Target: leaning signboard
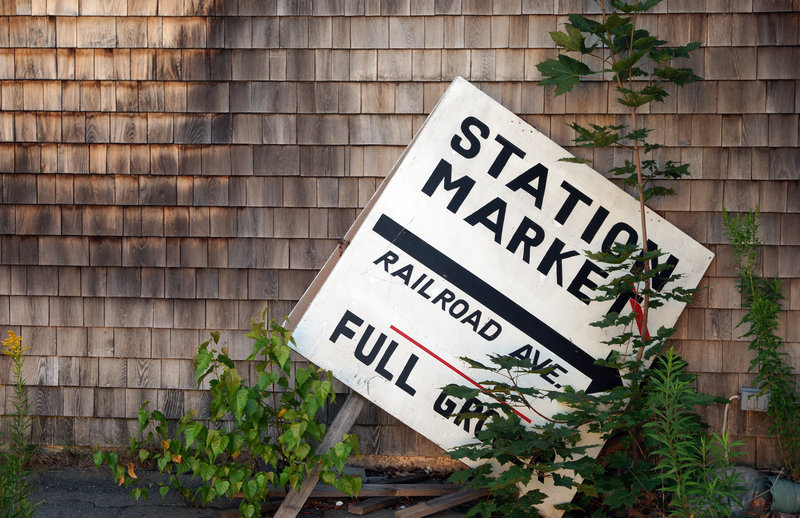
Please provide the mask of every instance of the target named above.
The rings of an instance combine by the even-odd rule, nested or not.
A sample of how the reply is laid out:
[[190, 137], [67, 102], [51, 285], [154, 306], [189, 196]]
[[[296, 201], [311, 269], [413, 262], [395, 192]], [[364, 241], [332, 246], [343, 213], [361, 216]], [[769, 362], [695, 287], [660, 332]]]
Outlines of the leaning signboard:
[[[448, 397], [441, 389], [448, 384], [476, 384], [486, 375], [473, 373], [462, 356], [485, 362], [488, 354], [513, 354], [549, 366], [549, 371], [528, 381], [530, 385], [552, 390], [567, 385], [589, 392], [605, 391], [619, 383], [618, 372], [594, 365], [595, 359], [608, 357], [607, 331], [593, 326], [616, 302], [588, 303], [607, 274], [583, 252], [599, 250], [615, 242], [638, 242], [639, 202], [586, 165], [558, 161], [570, 154], [462, 78], [455, 79], [336, 251], [290, 316], [299, 353], [446, 450], [472, 441], [481, 421], [450, 417], [460, 411], [481, 412], [479, 404]], [[683, 287], [695, 288], [712, 259], [712, 253], [656, 214], [647, 211], [648, 238], [668, 254]], [[650, 328], [674, 325], [684, 305], [669, 303], [650, 316]], [[536, 410], [546, 416], [561, 409], [545, 401]], [[536, 422], [537, 416], [523, 416], [523, 421]]]

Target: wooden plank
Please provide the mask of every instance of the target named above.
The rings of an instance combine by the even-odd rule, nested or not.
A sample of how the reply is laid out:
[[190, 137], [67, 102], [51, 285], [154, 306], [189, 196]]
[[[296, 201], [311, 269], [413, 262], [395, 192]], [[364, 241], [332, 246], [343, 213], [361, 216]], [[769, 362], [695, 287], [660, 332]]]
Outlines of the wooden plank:
[[[395, 496], [387, 496], [383, 497], [375, 497], [369, 498], [361, 502], [350, 503], [348, 507], [348, 512], [352, 514], [361, 515], [380, 509], [388, 507], [398, 502], [399, 498]], [[429, 475], [425, 473], [419, 473], [378, 482], [376, 484], [409, 484], [423, 481], [428, 479]]]
[[420, 518], [440, 511], [445, 510], [460, 504], [473, 501], [482, 498], [490, 493], [487, 489], [476, 490], [468, 488], [453, 493], [429, 500], [404, 509], [399, 510], [394, 513], [394, 518]]
[[[398, 497], [436, 497], [456, 492], [461, 486], [456, 484], [442, 483], [396, 484], [367, 483], [362, 485], [358, 497], [385, 497], [389, 496]], [[332, 487], [318, 484], [308, 493], [308, 498], [348, 498], [348, 495]], [[277, 488], [269, 490], [269, 496], [277, 498], [289, 496], [286, 490]], [[244, 497], [242, 492], [235, 497]], [[279, 518], [276, 513], [275, 518]]]
[[383, 509], [399, 502], [399, 497], [389, 496], [387, 497], [373, 497], [363, 501], [362, 502], [352, 503], [348, 505], [348, 513], [356, 515], [364, 515], [376, 510]]
[[[323, 452], [328, 450], [348, 432], [365, 405], [367, 400], [356, 392], [351, 392], [343, 406], [330, 426], [325, 436], [316, 451]], [[319, 466], [316, 466], [303, 482], [299, 490], [291, 490], [275, 514], [273, 518], [295, 518], [309, 496], [314, 491], [319, 475]]]

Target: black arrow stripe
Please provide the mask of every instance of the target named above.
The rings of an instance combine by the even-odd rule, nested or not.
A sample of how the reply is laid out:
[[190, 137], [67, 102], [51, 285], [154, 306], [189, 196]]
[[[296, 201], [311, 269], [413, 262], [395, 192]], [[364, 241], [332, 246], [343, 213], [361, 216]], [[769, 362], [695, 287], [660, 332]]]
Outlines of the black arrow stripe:
[[609, 389], [619, 384], [619, 374], [615, 369], [594, 365], [595, 359], [552, 328], [509, 298], [451, 259], [434, 247], [383, 213], [372, 228], [376, 233], [451, 283], [537, 342], [593, 380], [585, 392], [596, 392]]

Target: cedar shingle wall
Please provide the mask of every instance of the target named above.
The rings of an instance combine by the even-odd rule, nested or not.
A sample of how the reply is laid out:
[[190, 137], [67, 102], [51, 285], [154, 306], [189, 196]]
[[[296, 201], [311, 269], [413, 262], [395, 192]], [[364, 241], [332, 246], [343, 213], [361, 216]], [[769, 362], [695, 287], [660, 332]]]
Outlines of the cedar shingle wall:
[[[584, 84], [562, 98], [534, 84], [539, 76], [534, 64], [556, 54], [548, 34], [573, 10], [591, 12], [593, 2], [546, 0], [185, 0], [0, 0], [0, 326], [22, 334], [33, 348], [25, 366], [35, 412], [33, 440], [41, 443], [124, 444], [141, 400], [148, 399], [175, 418], [206, 399], [193, 385], [191, 356], [209, 328], [221, 328], [236, 359], [244, 359], [250, 346], [239, 333], [270, 299], [276, 316], [288, 313], [455, 74], [466, 77], [562, 145], [570, 145], [569, 120], [608, 123], [624, 119], [606, 83]], [[694, 304], [682, 315], [675, 343], [698, 376], [699, 389], [727, 397], [752, 381], [747, 371], [751, 355], [734, 327], [742, 315], [731, 254], [722, 230], [721, 211], [762, 207], [763, 273], [783, 277], [786, 299], [781, 331], [788, 338], [789, 360], [800, 371], [800, 153], [798, 149], [798, 109], [800, 105], [800, 3], [786, 0], [664, 1], [643, 23], [671, 42], [703, 41], [691, 64], [707, 81], [682, 89], [640, 117], [664, 145], [658, 158], [690, 161], [694, 179], [676, 184], [679, 195], [653, 206], [717, 254]], [[356, 427], [366, 453], [436, 455], [440, 450], [374, 407]], [[734, 435], [745, 439], [746, 460], [763, 466], [780, 460], [761, 415], [730, 409], [729, 419]], [[596, 152], [598, 170], [625, 159], [624, 153]], [[711, 409], [707, 416], [713, 429], [720, 429], [722, 409]], [[8, 382], [8, 359], [0, 357], [0, 384]]]

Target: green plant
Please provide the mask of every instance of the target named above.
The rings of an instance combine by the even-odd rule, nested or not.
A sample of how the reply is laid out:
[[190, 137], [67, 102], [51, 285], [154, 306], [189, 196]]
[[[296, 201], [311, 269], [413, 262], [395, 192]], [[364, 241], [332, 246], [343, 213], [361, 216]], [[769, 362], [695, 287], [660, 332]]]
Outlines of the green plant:
[[[597, 20], [571, 13], [563, 30], [550, 33], [553, 39], [565, 53], [537, 65], [544, 78], [539, 84], [555, 86], [555, 96], [571, 91], [575, 84], [588, 79], [609, 80], [629, 117], [630, 125], [569, 125], [577, 134], [574, 143], [583, 148], [622, 148], [631, 157], [609, 172], [635, 191], [641, 214], [638, 243], [616, 243], [585, 255], [604, 266], [609, 282], [597, 288], [593, 304], [611, 304], [603, 319], [591, 325], [616, 331], [605, 344], [609, 346], [609, 358], [595, 363], [619, 371], [623, 382], [604, 393], [588, 393], [567, 387], [559, 391], [541, 392], [519, 385], [527, 375], [547, 373], [527, 359], [493, 356], [488, 367], [472, 361], [472, 367], [506, 374], [503, 382], [480, 382], [498, 403], [486, 403], [496, 414], [482, 426], [477, 443], [456, 450], [450, 455], [478, 460], [496, 459], [508, 469], [494, 471], [486, 465], [457, 474], [454, 479], [490, 489], [492, 495], [469, 512], [486, 516], [497, 510], [512, 516], [530, 516], [530, 504], [540, 502], [543, 496], [538, 490], [525, 493], [523, 487], [531, 480], [551, 477], [556, 485], [577, 488], [576, 501], [557, 506], [566, 511], [603, 515], [641, 505], [661, 505], [661, 512], [668, 515], [670, 502], [652, 497], [660, 486], [673, 484], [665, 474], [669, 465], [686, 470], [690, 480], [680, 483], [695, 513], [705, 512], [695, 506], [697, 492], [724, 484], [728, 475], [712, 470], [711, 466], [727, 458], [727, 436], [710, 439], [699, 433], [693, 435], [691, 457], [669, 454], [668, 436], [651, 435], [660, 427], [679, 431], [683, 414], [667, 411], [654, 420], [651, 414], [659, 373], [647, 367], [655, 356], [663, 351], [674, 329], [660, 327], [653, 335], [648, 330], [649, 313], [669, 301], [689, 302], [694, 292], [675, 285], [674, 266], [647, 236], [645, 203], [653, 197], [675, 194], [666, 182], [689, 175], [688, 166], [670, 161], [661, 164], [653, 157], [660, 146], [648, 140], [651, 129], [640, 127], [637, 110], [652, 102], [661, 102], [668, 96], [664, 83], [682, 85], [701, 79], [688, 68], [672, 66], [672, 60], [687, 57], [700, 43], [672, 47], [636, 24], [639, 15], [656, 5], [660, 0], [598, 2], [602, 13]], [[553, 416], [544, 426], [519, 427], [519, 419], [509, 407], [515, 405], [531, 409], [528, 399], [546, 397], [565, 405], [570, 410]], [[600, 464], [581, 456], [586, 446], [579, 442], [579, 430], [609, 442]], [[688, 409], [695, 401], [711, 402], [711, 398], [698, 396], [687, 386], [670, 401], [670, 409]], [[448, 387], [449, 394], [475, 398], [481, 391], [464, 387]], [[710, 468], [698, 472], [693, 464], [702, 457]], [[463, 418], [485, 419], [485, 415], [465, 414]], [[571, 162], [590, 162], [582, 158], [564, 158]], [[603, 63], [597, 70], [589, 67], [590, 62]]]
[[537, 479], [553, 477], [556, 486], [571, 487], [576, 481], [563, 472], [570, 469], [585, 474], [596, 470], [596, 463], [584, 454], [587, 446], [578, 445], [581, 434], [579, 430], [554, 420], [543, 426], [527, 427], [521, 421], [516, 409], [526, 409], [531, 415], [536, 411], [532, 402], [547, 395], [540, 390], [519, 384], [528, 376], [547, 374], [552, 369], [542, 369], [528, 359], [522, 360], [503, 355], [491, 355], [491, 364], [487, 365], [468, 358], [463, 358], [475, 369], [499, 375], [504, 379], [482, 381], [483, 390], [470, 387], [450, 385], [444, 391], [454, 397], [467, 399], [479, 397], [482, 392], [490, 393], [492, 398], [480, 401], [489, 412], [458, 414], [458, 419], [476, 419], [484, 421], [476, 436], [478, 441], [449, 451], [453, 458], [482, 462], [477, 467], [457, 472], [451, 476], [451, 481], [468, 484], [475, 488], [489, 488], [490, 497], [480, 501], [467, 512], [467, 516], [479, 515], [485, 517], [498, 513], [508, 517], [527, 517], [532, 515], [534, 506], [543, 502], [547, 495], [537, 488], [527, 491], [521, 489]]
[[759, 236], [759, 213], [757, 207], [742, 216], [732, 216], [724, 211], [724, 223], [731, 242], [738, 270], [739, 290], [742, 297], [742, 307], [747, 310], [739, 325], [745, 327], [744, 337], [750, 339], [749, 349], [756, 352], [756, 356], [751, 362], [749, 371], [757, 371], [755, 379], [761, 394], [770, 393], [767, 414], [770, 421], [770, 433], [776, 435], [790, 478], [800, 481], [800, 441], [795, 437], [800, 426], [800, 402], [792, 375], [792, 370], [785, 361], [784, 342], [777, 334], [781, 309], [780, 303], [783, 298], [779, 279], [764, 278], [758, 275], [758, 249], [761, 244]]
[[643, 425], [644, 436], [651, 453], [657, 460], [654, 470], [660, 484], [659, 490], [663, 496], [669, 496], [660, 508], [670, 510], [670, 516], [690, 517], [695, 515], [710, 516], [725, 516], [730, 514], [730, 507], [740, 489], [738, 478], [729, 471], [731, 445], [726, 432], [708, 437], [704, 426], [694, 410], [697, 405], [707, 405], [715, 401], [713, 397], [696, 393], [693, 387], [694, 376], [686, 372], [686, 364], [671, 348], [660, 358], [657, 366], [651, 370], [646, 407], [653, 417]]
[[[198, 496], [203, 505], [219, 497], [244, 496], [239, 508], [240, 516], [260, 516], [261, 502], [267, 499], [269, 490], [275, 487], [297, 487], [316, 465], [320, 466], [320, 480], [348, 494], [357, 494], [361, 484], [360, 478], [341, 473], [349, 454], [358, 452], [357, 436], [347, 434], [327, 452], [314, 452], [314, 444], [321, 442], [327, 426], [317, 420], [319, 414], [334, 397], [329, 373], [312, 367], [297, 367], [293, 374], [289, 344], [293, 342], [289, 331], [273, 321], [266, 323], [266, 310], [261, 320], [253, 322], [248, 337], [254, 340], [253, 351], [248, 360], [255, 361], [256, 384], [247, 386], [224, 349], [216, 350], [220, 334], [214, 331], [209, 340], [200, 345], [194, 362], [198, 384], [208, 377], [212, 399], [210, 406], [211, 426], [199, 421], [195, 410], [182, 417], [173, 435], [164, 414], [157, 410], [147, 411], [145, 402], [139, 412], [140, 434], [151, 427], [160, 441], [161, 450], [154, 453], [145, 446], [154, 442], [153, 431], [149, 431], [145, 440], [131, 438], [130, 451], [138, 455], [141, 461], [154, 461], [160, 472], [169, 474], [168, 482], [159, 484], [162, 498], [173, 486], [187, 501]], [[132, 497], [147, 496], [150, 485], [141, 486], [133, 464], [121, 465], [117, 454], [96, 450], [95, 464], [107, 463], [119, 484], [132, 484]], [[183, 485], [180, 476], [188, 473], [202, 483], [192, 491]], [[227, 417], [233, 418], [227, 427], [222, 420]]]
[[31, 504], [28, 500], [34, 490], [29, 483], [30, 472], [26, 465], [30, 456], [30, 450], [25, 441], [30, 429], [31, 420], [28, 414], [28, 391], [22, 372], [24, 361], [24, 352], [31, 348], [22, 346], [22, 337], [9, 330], [8, 337], [2, 341], [3, 354], [11, 358], [11, 366], [13, 393], [11, 398], [14, 412], [10, 421], [8, 437], [8, 449], [0, 453], [0, 518], [15, 518], [32, 517], [38, 503]]

